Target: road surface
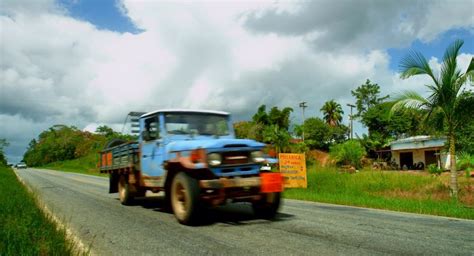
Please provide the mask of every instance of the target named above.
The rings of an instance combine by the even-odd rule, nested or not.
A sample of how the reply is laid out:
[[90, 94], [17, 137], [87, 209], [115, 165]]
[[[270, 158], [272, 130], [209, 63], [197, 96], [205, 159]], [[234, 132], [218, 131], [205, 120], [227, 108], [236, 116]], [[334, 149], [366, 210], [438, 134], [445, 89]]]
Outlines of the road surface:
[[163, 198], [158, 195], [139, 200], [137, 204], [132, 206], [123, 206], [119, 203], [117, 194], [108, 194], [108, 179], [100, 177], [79, 174], [29, 168], [16, 171], [20, 177], [35, 191], [50, 210], [59, 218], [69, 223], [69, 227], [85, 245], [90, 246], [92, 255], [300, 255], [411, 255], [415, 254], [436, 255], [474, 255], [474, 221], [394, 212], [291, 200], [284, 200], [284, 204], [275, 222], [254, 218], [249, 204], [232, 204], [209, 211], [201, 226], [193, 227], [184, 226], [177, 223], [173, 214], [163, 209]]

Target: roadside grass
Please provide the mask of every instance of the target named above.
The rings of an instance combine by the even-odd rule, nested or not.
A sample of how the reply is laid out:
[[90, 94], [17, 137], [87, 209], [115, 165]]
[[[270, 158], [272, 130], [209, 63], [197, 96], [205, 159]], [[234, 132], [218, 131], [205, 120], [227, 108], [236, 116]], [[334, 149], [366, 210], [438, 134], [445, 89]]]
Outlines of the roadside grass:
[[453, 201], [449, 195], [449, 175], [434, 176], [426, 173], [402, 172], [394, 171], [386, 172], [366, 170], [353, 174], [339, 172], [335, 167], [308, 166], [308, 189], [285, 189], [284, 198], [322, 202], [399, 211], [470, 219], [474, 219], [474, 179], [459, 176], [459, 202]]
[[92, 153], [83, 157], [71, 160], [50, 163], [46, 165], [38, 167], [42, 168], [55, 170], [69, 172], [79, 173], [104, 177], [109, 175], [105, 174], [101, 174], [97, 168], [98, 158], [98, 153]]
[[25, 187], [18, 181], [12, 169], [4, 167], [0, 167], [0, 255], [75, 255], [75, 244], [66, 239], [66, 231], [57, 227], [50, 217], [44, 215], [37, 205], [37, 201], [33, 195], [27, 191]]

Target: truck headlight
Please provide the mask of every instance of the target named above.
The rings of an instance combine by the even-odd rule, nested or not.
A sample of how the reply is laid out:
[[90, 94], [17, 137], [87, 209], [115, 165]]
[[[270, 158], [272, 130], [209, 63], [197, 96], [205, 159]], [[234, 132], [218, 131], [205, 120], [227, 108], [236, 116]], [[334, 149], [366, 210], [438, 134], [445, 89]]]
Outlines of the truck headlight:
[[222, 158], [220, 154], [216, 153], [211, 153], [207, 156], [208, 164], [211, 166], [217, 166], [221, 164], [222, 162]]
[[262, 151], [253, 151], [252, 153], [251, 151], [251, 156], [252, 160], [256, 163], [263, 163], [265, 160], [264, 155]]

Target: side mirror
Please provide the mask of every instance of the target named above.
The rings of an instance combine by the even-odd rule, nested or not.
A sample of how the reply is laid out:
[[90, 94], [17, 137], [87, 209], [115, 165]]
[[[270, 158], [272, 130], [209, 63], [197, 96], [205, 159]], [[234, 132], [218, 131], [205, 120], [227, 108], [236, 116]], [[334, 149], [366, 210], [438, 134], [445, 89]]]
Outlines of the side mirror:
[[142, 131], [142, 139], [146, 141], [150, 140], [150, 136], [149, 132], [145, 130], [146, 131]]

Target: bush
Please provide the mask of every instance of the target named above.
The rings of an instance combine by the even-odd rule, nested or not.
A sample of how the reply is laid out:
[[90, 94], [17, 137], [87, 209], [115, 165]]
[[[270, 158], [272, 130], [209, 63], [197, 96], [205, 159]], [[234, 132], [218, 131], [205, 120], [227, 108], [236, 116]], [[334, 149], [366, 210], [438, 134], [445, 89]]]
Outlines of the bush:
[[474, 155], [472, 155], [466, 152], [463, 152], [458, 156], [457, 165], [459, 169], [460, 170], [464, 170], [466, 175], [466, 177], [470, 177], [470, 174], [473, 169], [474, 171]]
[[427, 166], [427, 169], [430, 174], [439, 175], [442, 173], [442, 169], [440, 168], [435, 164], [431, 164]]
[[355, 140], [350, 140], [343, 143], [335, 145], [330, 148], [330, 155], [332, 159], [334, 159], [337, 164], [347, 165], [351, 165], [357, 168], [361, 168], [361, 162], [362, 158], [366, 155], [366, 151], [359, 141]]

